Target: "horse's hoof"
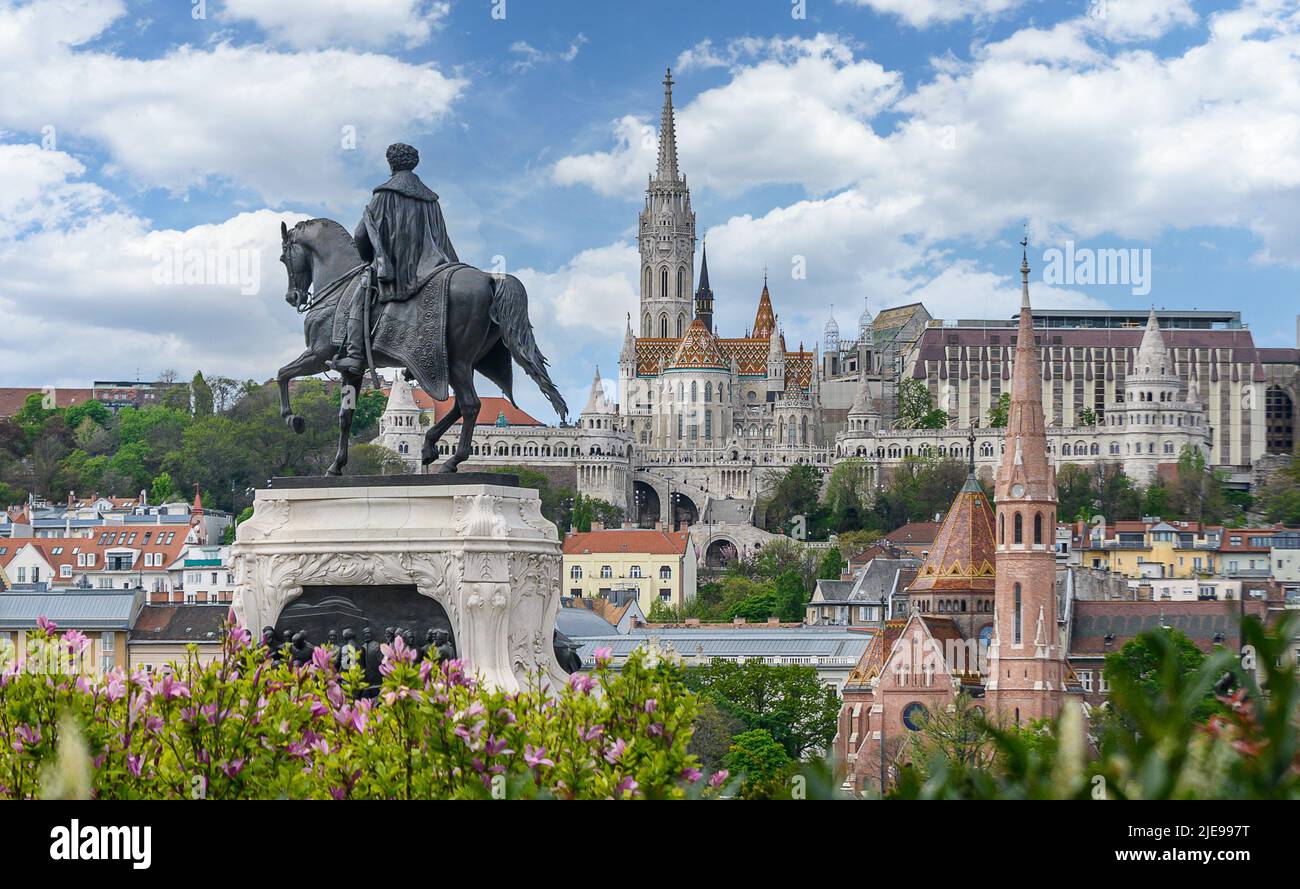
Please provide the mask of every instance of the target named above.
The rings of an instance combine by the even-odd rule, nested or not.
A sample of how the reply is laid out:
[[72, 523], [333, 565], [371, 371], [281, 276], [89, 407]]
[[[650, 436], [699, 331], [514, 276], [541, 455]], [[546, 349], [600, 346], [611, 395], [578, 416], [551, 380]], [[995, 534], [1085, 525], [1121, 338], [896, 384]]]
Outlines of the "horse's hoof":
[[295, 434], [302, 434], [305, 430], [305, 421], [303, 417], [299, 415], [293, 415], [286, 419], [288, 424]]
[[338, 464], [332, 464], [326, 471], [326, 476], [341, 476], [342, 474], [341, 468], [336, 465]]
[[436, 473], [455, 473], [457, 469], [455, 464], [450, 464], [445, 462], [436, 466], [433, 471]]

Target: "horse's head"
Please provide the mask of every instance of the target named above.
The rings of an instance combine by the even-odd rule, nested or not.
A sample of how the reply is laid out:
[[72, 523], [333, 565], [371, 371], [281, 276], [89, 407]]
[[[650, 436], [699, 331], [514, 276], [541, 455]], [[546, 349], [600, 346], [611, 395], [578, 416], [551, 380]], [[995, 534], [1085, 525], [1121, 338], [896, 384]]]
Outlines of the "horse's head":
[[312, 268], [307, 247], [297, 242], [296, 238], [297, 228], [291, 230], [281, 221], [282, 249], [280, 260], [286, 268], [288, 280], [288, 288], [285, 296], [286, 302], [297, 308], [307, 300], [312, 281]]

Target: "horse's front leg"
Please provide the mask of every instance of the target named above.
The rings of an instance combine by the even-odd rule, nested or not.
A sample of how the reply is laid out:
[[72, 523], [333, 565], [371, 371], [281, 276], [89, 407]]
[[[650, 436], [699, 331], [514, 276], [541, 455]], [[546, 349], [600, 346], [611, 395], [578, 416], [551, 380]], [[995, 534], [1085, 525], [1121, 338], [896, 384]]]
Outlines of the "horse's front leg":
[[277, 374], [277, 380], [280, 398], [281, 415], [296, 434], [301, 434], [305, 429], [305, 420], [300, 416], [293, 414], [290, 403], [289, 386], [291, 380], [316, 374], [326, 370], [324, 359], [309, 348], [297, 358], [279, 370]]
[[352, 422], [361, 388], [362, 376], [358, 374], [345, 374], [343, 377], [339, 418], [339, 437], [338, 448], [335, 459], [325, 473], [331, 476], [340, 476], [348, 461], [348, 446]]

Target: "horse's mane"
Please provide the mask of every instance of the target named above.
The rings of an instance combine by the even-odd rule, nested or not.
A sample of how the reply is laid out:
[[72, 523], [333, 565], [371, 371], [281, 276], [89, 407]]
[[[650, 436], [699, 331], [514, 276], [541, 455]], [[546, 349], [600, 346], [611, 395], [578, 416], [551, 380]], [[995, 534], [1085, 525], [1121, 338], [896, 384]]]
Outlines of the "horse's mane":
[[342, 237], [348, 245], [356, 249], [355, 242], [350, 232], [342, 225], [334, 220], [322, 217], [304, 220], [296, 224], [290, 231], [291, 238], [296, 238], [303, 233], [307, 233], [311, 230], [327, 230]]

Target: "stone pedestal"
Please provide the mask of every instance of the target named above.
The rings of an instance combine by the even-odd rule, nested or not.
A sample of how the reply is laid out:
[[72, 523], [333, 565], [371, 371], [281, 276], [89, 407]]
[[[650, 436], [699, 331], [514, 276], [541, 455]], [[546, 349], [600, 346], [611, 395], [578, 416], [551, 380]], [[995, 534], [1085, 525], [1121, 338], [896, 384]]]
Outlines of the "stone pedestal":
[[[484, 474], [278, 479], [256, 492], [253, 516], [238, 527], [232, 553], [236, 579], [233, 609], [240, 623], [257, 637], [263, 626], [275, 626], [282, 610], [309, 587], [409, 586], [440, 604], [449, 618], [459, 657], [485, 681], [512, 692], [540, 673], [557, 686], [568, 679], [554, 658], [553, 637], [560, 598], [561, 548], [554, 525], [542, 516], [538, 491], [519, 487], [514, 476]], [[372, 627], [379, 640], [384, 628]]]

